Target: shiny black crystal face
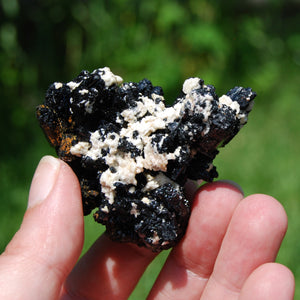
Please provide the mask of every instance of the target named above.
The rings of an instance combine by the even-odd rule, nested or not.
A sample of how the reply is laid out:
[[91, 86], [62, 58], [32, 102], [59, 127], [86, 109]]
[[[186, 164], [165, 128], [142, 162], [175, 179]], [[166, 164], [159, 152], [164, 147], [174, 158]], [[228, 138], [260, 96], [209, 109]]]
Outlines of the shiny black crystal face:
[[172, 247], [181, 239], [185, 232], [190, 214], [190, 206], [183, 193], [183, 187], [187, 179], [211, 181], [219, 175], [212, 163], [218, 152], [217, 148], [226, 145], [237, 133], [246, 122], [256, 94], [249, 88], [235, 87], [222, 97], [218, 97], [213, 86], [204, 84], [203, 79], [191, 78], [185, 81], [180, 95], [172, 106], [166, 106], [161, 87], [154, 86], [147, 78], [137, 83], [122, 83], [122, 78], [112, 73], [108, 67], [91, 72], [83, 71], [73, 80], [67, 83], [54, 82], [48, 89], [44, 103], [37, 108], [37, 118], [49, 141], [55, 148], [59, 157], [70, 165], [78, 177], [81, 187], [84, 213], [88, 214], [95, 209], [94, 216], [96, 221], [105, 225], [109, 236], [114, 240], [133, 243], [158, 251]]

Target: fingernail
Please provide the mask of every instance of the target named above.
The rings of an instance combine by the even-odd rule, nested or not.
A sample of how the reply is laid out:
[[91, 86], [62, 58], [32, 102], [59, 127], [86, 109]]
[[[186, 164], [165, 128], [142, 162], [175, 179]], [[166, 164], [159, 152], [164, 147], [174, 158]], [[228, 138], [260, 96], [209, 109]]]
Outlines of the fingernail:
[[194, 198], [195, 194], [199, 187], [201, 182], [200, 181], [196, 181], [188, 179], [184, 186], [184, 193], [187, 199], [187, 200], [192, 201]]
[[241, 186], [237, 183], [231, 180], [219, 180], [219, 182], [221, 182], [229, 184], [233, 186], [238, 190], [244, 195], [244, 192]]
[[41, 159], [33, 177], [29, 194], [28, 204], [27, 208], [31, 208], [35, 206], [45, 200], [50, 193], [53, 188], [57, 178], [60, 167], [60, 163], [59, 160], [51, 156], [46, 156]]

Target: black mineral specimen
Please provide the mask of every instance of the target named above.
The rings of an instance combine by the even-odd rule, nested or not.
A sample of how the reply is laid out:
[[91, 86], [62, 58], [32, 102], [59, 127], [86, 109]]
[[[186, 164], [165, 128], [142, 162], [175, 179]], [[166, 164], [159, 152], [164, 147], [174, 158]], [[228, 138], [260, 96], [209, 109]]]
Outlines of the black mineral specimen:
[[165, 107], [162, 88], [153, 86], [147, 78], [137, 83], [122, 83], [122, 78], [113, 74], [108, 67], [92, 71], [82, 71], [77, 78], [67, 83], [56, 82], [50, 86], [46, 94], [45, 102], [37, 108], [37, 118], [49, 141], [55, 148], [59, 157], [70, 165], [78, 177], [81, 185], [84, 214], [86, 215], [96, 208], [94, 215], [96, 221], [105, 225], [109, 236], [114, 240], [133, 243], [158, 251], [172, 247], [181, 239], [185, 232], [190, 214], [190, 206], [183, 193], [183, 187], [187, 179], [211, 181], [218, 175], [212, 163], [218, 152], [218, 147], [223, 146], [229, 142], [246, 122], [256, 94], [249, 88], [236, 87], [220, 98], [216, 95], [214, 86], [206, 85], [200, 78], [190, 78], [184, 82], [181, 94], [176, 100], [173, 106]]

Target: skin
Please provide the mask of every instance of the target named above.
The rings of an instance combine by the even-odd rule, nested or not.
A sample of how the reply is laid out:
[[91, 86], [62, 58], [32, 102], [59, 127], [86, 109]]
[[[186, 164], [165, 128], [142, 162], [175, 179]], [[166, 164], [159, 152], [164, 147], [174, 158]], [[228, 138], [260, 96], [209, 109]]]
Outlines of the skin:
[[[76, 177], [68, 165], [57, 159], [47, 156], [42, 159], [34, 175], [29, 195], [28, 207], [21, 226], [0, 258], [0, 298], [4, 300], [9, 299], [21, 300], [34, 299], [81, 299], [127, 299], [150, 262], [154, 259], [155, 255], [150, 251], [131, 244], [122, 244], [113, 242], [104, 235], [100, 237], [84, 256], [78, 261], [82, 248], [84, 235], [80, 188]], [[284, 266], [274, 262], [287, 228], [287, 216], [281, 204], [270, 196], [258, 194], [245, 197], [236, 185], [226, 182], [217, 182], [204, 185], [194, 193], [189, 188], [189, 195], [193, 194], [193, 207], [189, 225], [185, 237], [171, 252], [147, 299], [259, 299], [285, 300], [294, 298], [294, 277], [290, 270]]]

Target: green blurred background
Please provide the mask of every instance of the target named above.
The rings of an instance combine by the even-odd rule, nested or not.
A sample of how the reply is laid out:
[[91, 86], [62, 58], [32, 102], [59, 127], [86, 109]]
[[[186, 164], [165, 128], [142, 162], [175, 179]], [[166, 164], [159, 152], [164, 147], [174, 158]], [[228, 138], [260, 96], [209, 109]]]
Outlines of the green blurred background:
[[[197, 76], [216, 86], [219, 96], [235, 85], [252, 87], [258, 94], [254, 109], [245, 128], [220, 154], [215, 162], [221, 179], [230, 179], [236, 181], [243, 187], [246, 194], [265, 193], [276, 197], [286, 209], [289, 219], [289, 228], [278, 257], [278, 262], [285, 264], [294, 272], [296, 279], [296, 299], [300, 299], [300, 183], [299, 131], [300, 99], [300, 0], [274, 0], [222, 1], [188, 0], [184, 1], [92, 0], [0, 0], [0, 133], [1, 137], [0, 180], [1, 201], [0, 206], [0, 247], [1, 253], [20, 225], [25, 208], [31, 179], [39, 159], [46, 154], [54, 154], [43, 135], [35, 118], [35, 107], [43, 101], [44, 94], [49, 84], [55, 81], [69, 81], [83, 69], [92, 70], [99, 67], [109, 66], [113, 72], [123, 77], [125, 81], [138, 81], [146, 77], [156, 85], [163, 86], [167, 103], [172, 103], [180, 91], [183, 82], [186, 78]], [[130, 299], [141, 299], [145, 298], [168, 253], [164, 252], [148, 269]], [[86, 240], [84, 250], [88, 248], [104, 228], [94, 223], [91, 217], [86, 217]]]

